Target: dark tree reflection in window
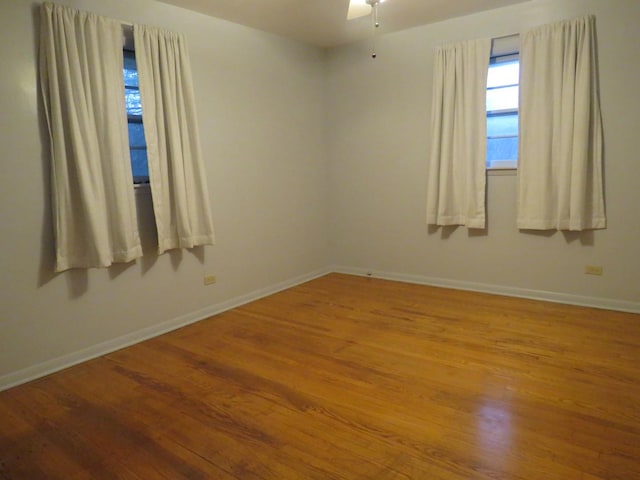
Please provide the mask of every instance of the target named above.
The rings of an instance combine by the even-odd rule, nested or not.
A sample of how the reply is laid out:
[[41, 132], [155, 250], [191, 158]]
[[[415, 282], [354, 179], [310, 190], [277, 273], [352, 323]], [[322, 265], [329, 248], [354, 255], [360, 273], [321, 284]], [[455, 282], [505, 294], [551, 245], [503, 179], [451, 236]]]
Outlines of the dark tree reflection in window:
[[149, 179], [147, 156], [147, 149], [143, 126], [142, 107], [139, 88], [137, 67], [134, 52], [129, 50], [124, 50], [124, 57], [123, 72], [125, 92], [125, 98], [128, 126], [130, 154], [134, 183], [148, 183]]

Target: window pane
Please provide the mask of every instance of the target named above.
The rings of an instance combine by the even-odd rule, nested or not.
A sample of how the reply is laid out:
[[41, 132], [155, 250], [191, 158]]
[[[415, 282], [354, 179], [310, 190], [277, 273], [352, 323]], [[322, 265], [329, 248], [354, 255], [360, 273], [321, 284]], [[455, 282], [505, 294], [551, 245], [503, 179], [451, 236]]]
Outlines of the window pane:
[[138, 78], [137, 67], [134, 52], [124, 51], [123, 60], [123, 68], [124, 82], [125, 86], [131, 86], [138, 87]]
[[128, 69], [124, 68], [126, 69], [123, 69], [124, 81], [125, 86], [129, 86], [138, 87], [138, 75], [136, 70], [132, 70]]
[[489, 67], [487, 82], [487, 87], [490, 88], [508, 85], [517, 85], [519, 82], [519, 61], [510, 62], [491, 64]]
[[518, 137], [505, 137], [507, 138], [487, 139], [487, 165], [490, 165], [492, 161], [499, 160], [516, 160], [518, 155]]
[[132, 171], [134, 178], [138, 183], [146, 178], [148, 180], [149, 171], [148, 173], [147, 153], [146, 149], [131, 149], [130, 152], [131, 159]]
[[518, 109], [519, 87], [517, 86], [510, 87], [504, 87], [488, 90], [487, 91], [486, 105], [487, 111], [504, 110]]
[[129, 142], [130, 147], [146, 147], [143, 124], [136, 122], [131, 122], [128, 124]]
[[491, 137], [509, 135], [518, 135], [518, 113], [502, 115], [492, 115], [487, 117], [487, 136]]
[[125, 88], [125, 94], [126, 110], [128, 115], [142, 116], [142, 109], [140, 97], [140, 93], [138, 89]]

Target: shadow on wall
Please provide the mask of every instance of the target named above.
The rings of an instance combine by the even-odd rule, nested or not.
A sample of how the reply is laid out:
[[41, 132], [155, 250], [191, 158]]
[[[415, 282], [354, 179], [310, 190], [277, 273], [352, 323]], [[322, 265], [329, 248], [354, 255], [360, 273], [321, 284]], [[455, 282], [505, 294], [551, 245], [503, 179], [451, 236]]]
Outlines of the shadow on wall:
[[[532, 230], [520, 229], [519, 233], [542, 237], [550, 237], [562, 233], [567, 244], [578, 242], [583, 246], [595, 246], [595, 235], [594, 230], [574, 231], [538, 230]], [[451, 237], [456, 230], [462, 226], [456, 225], [447, 226], [427, 225], [427, 231], [428, 235], [433, 235], [440, 232], [441, 239], [445, 240]], [[467, 229], [467, 234], [469, 238], [480, 237], [484, 237], [489, 235], [488, 228], [482, 229]]]
[[551, 237], [560, 233], [562, 233], [567, 244], [578, 242], [583, 246], [595, 246], [595, 237], [594, 230], [574, 231], [566, 231], [564, 230], [560, 231], [554, 230], [533, 230], [521, 229], [519, 233], [530, 235], [544, 237]]
[[[427, 225], [427, 231], [428, 235], [433, 235], [440, 231], [441, 239], [445, 240], [451, 237], [456, 230], [462, 226], [458, 225], [440, 226], [436, 225]], [[470, 228], [466, 230], [469, 238], [479, 237], [483, 237], [488, 236], [488, 228]]]

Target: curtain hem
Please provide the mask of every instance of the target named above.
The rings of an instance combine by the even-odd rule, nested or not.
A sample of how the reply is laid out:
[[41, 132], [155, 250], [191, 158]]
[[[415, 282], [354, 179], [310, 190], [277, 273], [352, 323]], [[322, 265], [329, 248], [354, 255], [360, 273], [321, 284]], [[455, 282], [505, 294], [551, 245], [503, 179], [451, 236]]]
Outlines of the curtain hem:
[[569, 221], [541, 220], [517, 220], [517, 228], [521, 230], [546, 230], [569, 231], [578, 231], [604, 229], [607, 229], [606, 218], [600, 218], [598, 219], [593, 219], [587, 224], [572, 223]]
[[60, 273], [70, 269], [81, 268], [107, 268], [118, 263], [130, 263], [143, 256], [142, 246], [137, 246], [126, 252], [114, 253], [114, 257], [109, 260], [104, 260], [81, 258], [75, 258], [62, 255], [58, 253], [56, 259], [55, 272]]

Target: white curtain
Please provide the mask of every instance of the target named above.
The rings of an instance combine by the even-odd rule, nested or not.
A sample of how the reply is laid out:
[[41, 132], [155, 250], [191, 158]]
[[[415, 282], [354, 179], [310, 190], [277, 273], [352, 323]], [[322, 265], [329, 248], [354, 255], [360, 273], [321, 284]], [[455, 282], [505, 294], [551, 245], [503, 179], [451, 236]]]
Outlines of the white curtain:
[[427, 223], [435, 225], [464, 225], [470, 228], [485, 228], [486, 148], [486, 87], [491, 45], [491, 39], [480, 39], [438, 48], [435, 54], [433, 86], [432, 127], [432, 142], [428, 182], [427, 205]]
[[171, 248], [185, 248], [214, 243], [214, 233], [210, 210], [206, 176], [201, 154], [189, 58], [185, 39], [182, 34], [165, 31], [140, 25], [134, 25], [134, 38], [143, 116], [144, 129], [147, 145], [150, 182], [158, 236], [159, 254]]
[[604, 205], [602, 167], [603, 139], [597, 77], [595, 17], [587, 17], [546, 25], [523, 33], [521, 43], [520, 118], [520, 147], [518, 164], [519, 194], [517, 227], [521, 229], [538, 229], [577, 230], [606, 228]]
[[122, 27], [117, 21], [53, 4], [43, 4], [41, 8], [40, 69], [40, 81], [50, 136], [52, 163], [52, 189], [53, 221], [56, 244], [56, 272], [76, 267], [104, 267], [116, 262], [128, 262], [142, 255], [137, 226], [132, 175], [129, 156], [122, 69]]

